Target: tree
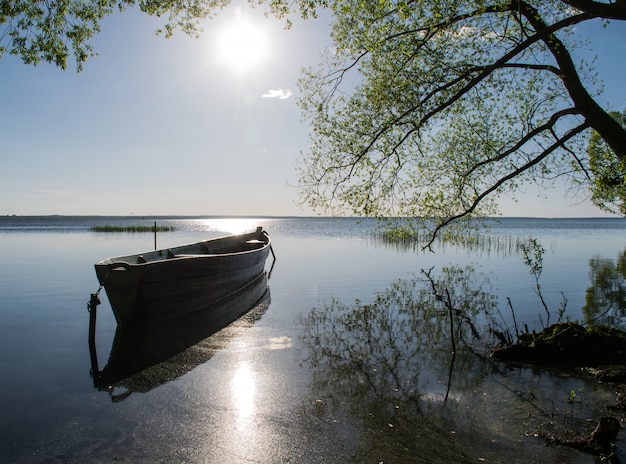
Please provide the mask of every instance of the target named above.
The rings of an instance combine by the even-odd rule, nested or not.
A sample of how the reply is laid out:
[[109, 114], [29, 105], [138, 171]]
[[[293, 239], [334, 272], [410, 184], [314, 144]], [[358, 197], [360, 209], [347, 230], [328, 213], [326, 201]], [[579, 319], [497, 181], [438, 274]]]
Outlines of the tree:
[[[582, 44], [573, 27], [588, 20], [626, 20], [626, 0], [607, 2], [581, 0], [545, 1], [523, 0], [502, 1], [494, 0], [398, 1], [355, 2], [342, 0], [332, 4], [335, 20], [333, 27], [334, 50], [328, 54], [325, 66], [307, 70], [299, 85], [305, 93], [300, 105], [312, 123], [311, 145], [301, 159], [299, 186], [304, 202], [318, 209], [372, 216], [428, 218], [431, 239], [444, 227], [468, 218], [496, 213], [496, 196], [508, 192], [514, 195], [525, 182], [551, 185], [555, 178], [566, 176], [572, 185], [596, 192], [593, 198], [600, 206], [618, 200], [623, 204], [626, 129], [601, 106], [587, 89], [593, 85], [595, 77], [587, 63], [575, 63], [573, 52]], [[621, 186], [622, 197], [604, 194], [606, 185]], [[590, 149], [585, 149], [592, 133]], [[604, 164], [612, 166], [608, 175]]]

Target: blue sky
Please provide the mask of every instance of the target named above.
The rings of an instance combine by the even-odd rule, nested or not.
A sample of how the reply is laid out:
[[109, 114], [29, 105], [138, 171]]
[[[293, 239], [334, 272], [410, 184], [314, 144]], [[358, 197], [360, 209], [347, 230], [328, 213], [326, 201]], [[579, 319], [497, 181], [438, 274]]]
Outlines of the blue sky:
[[[287, 31], [283, 21], [263, 18], [262, 12], [230, 7], [205, 24], [205, 31], [198, 40], [179, 32], [170, 40], [153, 33], [162, 23], [132, 10], [107, 18], [93, 44], [99, 55], [88, 60], [82, 73], [76, 74], [71, 64], [65, 72], [51, 65], [26, 66], [18, 58], [7, 56], [0, 59], [1, 99], [0, 214], [197, 215], [310, 215], [312, 211], [297, 205], [295, 165], [299, 152], [306, 148], [308, 130], [296, 105], [296, 84], [301, 67], [318, 64], [321, 51], [330, 44], [328, 20], [298, 21]], [[592, 37], [590, 54], [598, 54], [598, 67], [606, 89], [600, 101], [620, 110], [626, 107], [626, 25], [614, 22], [606, 29], [598, 25], [580, 25], [581, 32]], [[222, 31], [243, 15], [258, 27], [265, 43], [262, 58], [246, 68], [229, 63], [218, 49]], [[502, 200], [502, 214], [516, 216], [594, 216], [602, 214], [590, 205], [564, 196], [564, 191], [547, 192], [549, 200], [540, 200], [533, 188], [516, 203]]]

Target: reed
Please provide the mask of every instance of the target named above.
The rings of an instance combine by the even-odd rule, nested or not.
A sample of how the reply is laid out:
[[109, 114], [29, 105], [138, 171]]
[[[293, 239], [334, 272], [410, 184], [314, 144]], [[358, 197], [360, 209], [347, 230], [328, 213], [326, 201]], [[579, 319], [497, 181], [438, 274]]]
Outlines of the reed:
[[99, 226], [92, 226], [90, 230], [94, 232], [104, 232], [109, 233], [130, 232], [137, 233], [156, 232], [170, 232], [175, 230], [175, 227], [171, 226], [138, 225], [123, 226], [113, 225], [103, 225]]

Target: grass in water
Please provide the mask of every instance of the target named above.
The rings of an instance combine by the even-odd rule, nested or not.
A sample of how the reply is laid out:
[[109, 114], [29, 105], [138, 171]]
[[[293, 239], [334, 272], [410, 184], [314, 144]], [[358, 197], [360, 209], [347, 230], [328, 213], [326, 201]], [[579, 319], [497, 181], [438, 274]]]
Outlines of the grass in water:
[[175, 230], [175, 227], [171, 226], [164, 226], [144, 225], [121, 226], [109, 225], [103, 225], [101, 226], [92, 226], [90, 231], [97, 232], [163, 232], [170, 232]]

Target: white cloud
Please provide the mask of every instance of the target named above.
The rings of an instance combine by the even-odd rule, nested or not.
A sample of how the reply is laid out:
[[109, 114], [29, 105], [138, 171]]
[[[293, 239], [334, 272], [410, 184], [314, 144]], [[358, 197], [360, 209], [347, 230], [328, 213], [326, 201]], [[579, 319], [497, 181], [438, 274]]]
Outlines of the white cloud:
[[271, 89], [264, 94], [263, 93], [262, 98], [270, 98], [287, 99], [292, 95], [292, 91], [289, 89], [284, 89], [280, 88], [282, 89]]

